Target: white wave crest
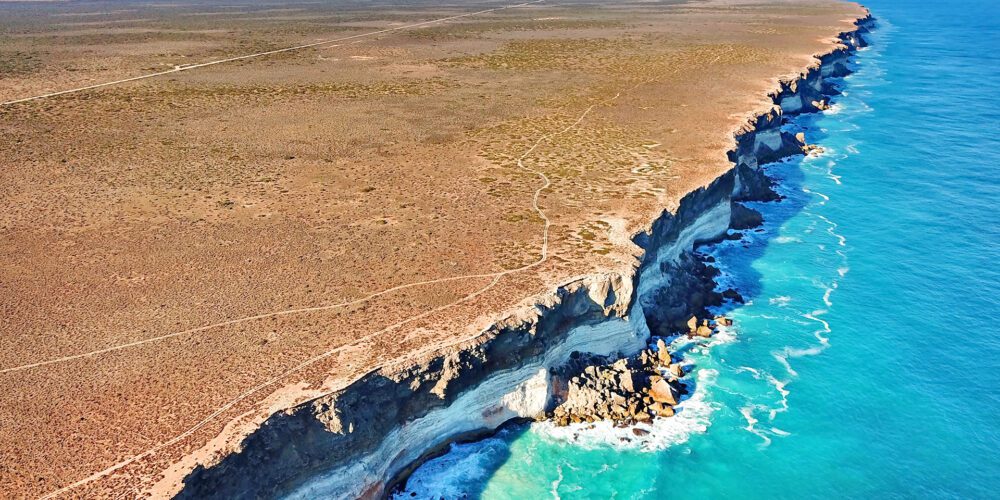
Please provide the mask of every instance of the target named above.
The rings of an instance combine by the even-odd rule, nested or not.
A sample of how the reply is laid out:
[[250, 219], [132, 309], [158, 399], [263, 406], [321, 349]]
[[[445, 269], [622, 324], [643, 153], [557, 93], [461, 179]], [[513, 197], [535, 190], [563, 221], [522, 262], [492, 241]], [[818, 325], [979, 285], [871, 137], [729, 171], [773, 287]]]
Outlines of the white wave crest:
[[780, 307], [784, 307], [788, 305], [793, 299], [789, 296], [780, 296], [774, 297], [769, 299], [769, 305], [776, 305]]
[[460, 498], [468, 494], [467, 488], [472, 484], [480, 484], [488, 479], [495, 469], [497, 463], [502, 462], [509, 453], [509, 446], [502, 434], [474, 443], [452, 445], [448, 453], [425, 463], [408, 479], [405, 491], [395, 494], [392, 499], [397, 500], [414, 498], [421, 499]]
[[766, 447], [770, 445], [772, 441], [767, 435], [756, 428], [756, 424], [760, 421], [753, 416], [753, 412], [756, 408], [756, 405], [741, 407], [740, 412], [748, 424], [743, 429], [761, 438], [762, 440], [761, 447]]
[[802, 241], [800, 238], [791, 236], [777, 236], [773, 241], [778, 244], [797, 243], [801, 243]]
[[776, 417], [778, 413], [786, 412], [789, 408], [788, 398], [790, 391], [786, 388], [787, 382], [780, 381], [772, 375], [768, 374], [766, 378], [769, 383], [777, 390], [781, 397], [780, 406], [777, 408], [771, 408], [769, 412], [769, 419], [773, 421]]

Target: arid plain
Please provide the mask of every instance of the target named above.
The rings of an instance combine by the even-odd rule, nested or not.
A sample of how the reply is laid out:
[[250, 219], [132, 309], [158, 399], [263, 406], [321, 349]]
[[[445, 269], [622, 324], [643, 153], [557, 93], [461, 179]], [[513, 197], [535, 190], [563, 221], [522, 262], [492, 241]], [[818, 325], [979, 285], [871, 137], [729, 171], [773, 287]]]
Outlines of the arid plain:
[[[474, 337], [504, 312], [575, 277], [632, 266], [637, 250], [628, 239], [686, 194], [728, 170], [734, 133], [755, 113], [769, 109], [778, 80], [798, 74], [861, 13], [856, 5], [824, 0], [752, 2], [485, 2], [388, 4], [320, 3], [0, 3], [0, 102], [173, 70], [155, 77], [0, 106], [0, 490], [11, 497], [169, 494], [188, 468], [238, 443], [238, 437], [275, 411], [338, 388], [380, 365], [399, 364]], [[310, 44], [299, 49], [184, 70], [189, 65]]]

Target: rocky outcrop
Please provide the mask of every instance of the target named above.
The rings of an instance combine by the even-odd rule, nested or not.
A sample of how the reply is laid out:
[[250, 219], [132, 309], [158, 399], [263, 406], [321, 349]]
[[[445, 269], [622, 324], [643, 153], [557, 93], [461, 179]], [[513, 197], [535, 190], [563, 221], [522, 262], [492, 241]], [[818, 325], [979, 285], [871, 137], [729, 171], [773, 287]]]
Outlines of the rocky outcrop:
[[556, 372], [555, 385], [557, 389], [553, 398], [557, 405], [554, 410], [545, 414], [544, 418], [553, 420], [558, 426], [602, 420], [610, 420], [620, 427], [674, 415], [673, 406], [678, 404], [681, 396], [687, 392], [680, 380], [686, 372], [681, 365], [674, 362], [663, 340], [659, 338], [654, 348], [644, 349], [639, 354], [614, 360], [599, 356], [579, 355]]
[[734, 204], [730, 220], [730, 227], [735, 230], [744, 230], [759, 227], [763, 222], [763, 217], [761, 213], [753, 209], [747, 207], [741, 204]]
[[[611, 421], [622, 427], [655, 419], [672, 417], [675, 413], [674, 408], [688, 391], [682, 380], [688, 370], [668, 351], [666, 342], [658, 337], [649, 347], [632, 356], [615, 359], [583, 353], [573, 353], [570, 361], [554, 372], [553, 410], [545, 412], [541, 418], [551, 420], [558, 426], [601, 421]], [[688, 328], [687, 336], [708, 337], [715, 333], [716, 328], [732, 326], [732, 320], [720, 316], [711, 321], [692, 316], [686, 324]]]
[[[778, 198], [759, 165], [802, 152], [802, 142], [780, 129], [785, 114], [819, 110], [832, 88], [826, 79], [847, 73], [849, 53], [864, 44], [862, 36], [871, 19], [860, 19], [857, 30], [840, 35], [841, 45], [797, 78], [785, 82], [773, 96], [776, 107], [752, 120], [735, 135], [736, 146], [729, 155], [735, 166], [712, 183], [685, 196], [674, 213], [663, 213], [647, 231], [634, 236], [634, 243], [644, 251], [630, 276], [597, 276], [564, 284], [529, 310], [493, 325], [468, 344], [456, 346], [402, 370], [372, 372], [339, 391], [273, 415], [242, 442], [240, 451], [194, 470], [185, 480], [181, 498], [315, 497], [381, 497], [417, 464], [453, 442], [491, 432], [509, 420], [555, 416], [554, 408], [594, 409], [619, 420], [666, 416], [683, 395], [683, 369], [663, 357], [660, 349], [645, 350], [651, 334], [663, 336], [680, 333], [706, 334], [707, 307], [725, 300], [743, 300], [735, 290], [714, 293], [714, 269], [691, 252], [696, 245], [723, 238], [734, 222], [734, 208], [739, 200], [766, 200]], [[561, 374], [581, 356], [606, 362], [575, 382]], [[614, 392], [624, 398], [624, 405], [607, 393], [621, 408], [596, 409], [598, 399], [591, 392], [604, 390], [607, 377], [614, 379]], [[738, 226], [749, 225], [747, 212], [736, 208]]]

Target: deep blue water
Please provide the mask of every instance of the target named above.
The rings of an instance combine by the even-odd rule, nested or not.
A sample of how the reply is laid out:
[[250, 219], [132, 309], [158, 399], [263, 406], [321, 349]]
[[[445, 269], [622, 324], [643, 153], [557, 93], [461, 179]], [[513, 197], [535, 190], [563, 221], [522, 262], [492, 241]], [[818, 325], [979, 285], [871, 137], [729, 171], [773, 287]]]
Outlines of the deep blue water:
[[833, 113], [800, 118], [808, 138], [826, 148], [825, 154], [769, 166], [788, 200], [755, 206], [766, 214], [765, 232], [708, 249], [751, 302], [730, 311], [737, 327], [706, 346], [680, 341], [674, 346], [698, 367], [690, 376], [698, 388], [683, 410], [645, 443], [622, 443], [605, 431], [556, 431], [545, 425], [513, 428], [483, 442], [453, 447], [452, 452], [421, 467], [408, 484], [420, 496], [503, 498], [721, 498], [941, 497], [994, 498], [1000, 496], [1000, 229], [997, 219], [1000, 208], [1000, 1], [934, 2], [875, 0], [868, 4], [880, 23], [869, 48], [857, 54], [857, 73], [845, 79]]

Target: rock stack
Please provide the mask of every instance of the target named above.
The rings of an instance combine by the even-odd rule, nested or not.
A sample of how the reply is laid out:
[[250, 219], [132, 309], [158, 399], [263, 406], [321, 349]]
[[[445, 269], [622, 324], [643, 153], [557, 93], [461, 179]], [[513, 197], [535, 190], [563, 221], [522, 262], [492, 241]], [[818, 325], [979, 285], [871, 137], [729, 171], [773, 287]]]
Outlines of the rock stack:
[[[804, 133], [800, 132], [796, 134], [796, 139], [801, 143], [803, 154], [809, 155], [813, 153], [820, 154], [824, 152], [824, 149], [820, 146], [806, 143]], [[822, 106], [817, 109], [823, 110], [828, 109], [829, 106], [825, 104], [825, 101], [819, 101]]]

